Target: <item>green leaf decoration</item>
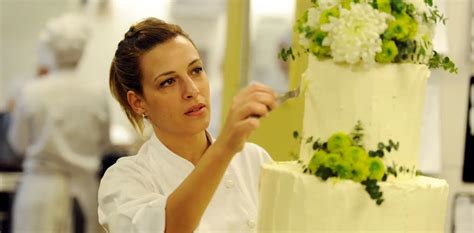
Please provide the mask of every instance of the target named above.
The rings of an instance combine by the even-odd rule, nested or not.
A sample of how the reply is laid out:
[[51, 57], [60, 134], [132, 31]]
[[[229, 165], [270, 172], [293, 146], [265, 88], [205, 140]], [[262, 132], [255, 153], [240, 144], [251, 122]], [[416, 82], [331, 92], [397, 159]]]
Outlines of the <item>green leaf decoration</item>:
[[352, 139], [352, 141], [356, 146], [363, 147], [362, 142], [364, 134], [363, 133], [363, 127], [361, 121], [359, 121], [361, 120], [357, 121], [356, 125], [350, 135]]
[[290, 57], [291, 57], [292, 60], [295, 60], [295, 56], [291, 47], [287, 48], [289, 49], [282, 48], [279, 54], [278, 53], [278, 58], [286, 62], [287, 62]]
[[369, 157], [376, 157], [377, 155], [375, 151], [369, 151], [368, 155], [369, 153]]
[[335, 177], [336, 175], [337, 174], [333, 172], [333, 170], [327, 167], [323, 166], [319, 167], [315, 175], [319, 177], [323, 180], [325, 181], [330, 177]]
[[456, 66], [449, 58], [440, 54], [435, 51], [433, 56], [429, 61], [429, 67], [432, 68], [442, 68], [450, 72], [451, 73], [456, 73], [458, 72], [458, 68]]
[[379, 144], [378, 142], [378, 148], [379, 150], [383, 150], [385, 147], [385, 145], [384, 144], [380, 142]]
[[320, 150], [322, 148], [322, 144], [320, 143], [320, 139], [316, 140], [313, 144], [312, 149], [315, 151]]
[[299, 134], [298, 131], [293, 131], [293, 137], [294, 139], [298, 139], [299, 138]]
[[385, 200], [382, 198], [383, 194], [380, 190], [380, 186], [378, 186], [377, 181], [378, 180], [368, 179], [360, 183], [367, 187], [364, 189], [366, 190], [371, 198], [375, 200], [377, 205], [380, 205]]
[[382, 158], [384, 157], [384, 154], [383, 150], [377, 150], [376, 152], [376, 156]]

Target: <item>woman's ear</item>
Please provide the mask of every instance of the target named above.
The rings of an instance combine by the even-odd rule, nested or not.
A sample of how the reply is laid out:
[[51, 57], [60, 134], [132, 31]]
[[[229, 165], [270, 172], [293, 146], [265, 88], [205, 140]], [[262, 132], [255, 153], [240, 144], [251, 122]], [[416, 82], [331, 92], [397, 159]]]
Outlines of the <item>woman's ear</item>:
[[127, 94], [127, 99], [129, 104], [135, 113], [139, 115], [142, 115], [146, 114], [145, 104], [142, 96], [139, 95], [133, 91], [128, 91]]

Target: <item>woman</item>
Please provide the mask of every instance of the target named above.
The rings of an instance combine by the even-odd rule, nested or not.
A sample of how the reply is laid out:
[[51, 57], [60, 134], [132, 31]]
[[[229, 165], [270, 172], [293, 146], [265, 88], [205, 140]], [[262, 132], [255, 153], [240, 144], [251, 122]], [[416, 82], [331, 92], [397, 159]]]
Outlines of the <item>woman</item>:
[[129, 119], [136, 128], [143, 130], [143, 117], [152, 124], [154, 135], [142, 146], [137, 155], [121, 159], [107, 171], [101, 182], [99, 193], [99, 221], [109, 232], [255, 232], [258, 202], [258, 183], [261, 165], [272, 160], [260, 146], [244, 142], [259, 125], [260, 117], [266, 116], [270, 110], [276, 107], [276, 95], [269, 87], [259, 84], [254, 84], [242, 90], [234, 99], [224, 126], [219, 137], [215, 141], [206, 131], [210, 120], [209, 85], [203, 65], [197, 50], [191, 39], [177, 26], [152, 18], [148, 18], [131, 27], [119, 44], [112, 63], [110, 73], [110, 87], [114, 96], [120, 103]]

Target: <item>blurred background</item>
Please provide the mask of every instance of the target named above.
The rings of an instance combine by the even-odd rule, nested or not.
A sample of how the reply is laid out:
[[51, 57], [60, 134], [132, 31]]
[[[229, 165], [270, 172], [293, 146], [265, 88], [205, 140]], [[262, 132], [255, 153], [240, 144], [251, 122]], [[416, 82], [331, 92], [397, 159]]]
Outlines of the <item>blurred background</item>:
[[[16, 96], [22, 87], [37, 74], [39, 34], [49, 20], [66, 12], [80, 12], [86, 15], [92, 26], [92, 33], [78, 68], [78, 75], [87, 82], [93, 79], [108, 94], [108, 73], [110, 63], [117, 45], [132, 23], [149, 16], [156, 17], [180, 25], [192, 38], [200, 51], [210, 81], [212, 106], [210, 132], [216, 138], [232, 97], [242, 87], [253, 81], [264, 82], [280, 92], [296, 86], [305, 67], [304, 58], [287, 64], [277, 60], [278, 51], [295, 43], [292, 27], [295, 20], [309, 5], [310, 0], [91, 0], [0, 0], [0, 112], [8, 112], [9, 101]], [[446, 232], [474, 232], [474, 81], [471, 77], [474, 73], [474, 5], [471, 0], [438, 0], [439, 9], [448, 17], [447, 25], [438, 27], [435, 42], [435, 49], [451, 57], [459, 69], [458, 74], [453, 75], [443, 71], [433, 71], [428, 86], [422, 128], [420, 170], [424, 173], [447, 180], [450, 186], [450, 192], [446, 222]], [[301, 129], [303, 110], [302, 99], [290, 100], [265, 119], [260, 129], [252, 136], [251, 141], [261, 145], [277, 160], [291, 160], [290, 153], [298, 148], [291, 136], [293, 131]], [[121, 156], [133, 155], [146, 138], [136, 133], [111, 95], [107, 94], [111, 119], [110, 138], [115, 147], [103, 156], [103, 170]], [[11, 206], [22, 170], [21, 160], [2, 149], [0, 155], [0, 233], [10, 232]], [[6, 126], [2, 122], [0, 143], [4, 144]], [[76, 221], [80, 224], [81, 215], [80, 210]], [[79, 227], [75, 232], [86, 232]]]

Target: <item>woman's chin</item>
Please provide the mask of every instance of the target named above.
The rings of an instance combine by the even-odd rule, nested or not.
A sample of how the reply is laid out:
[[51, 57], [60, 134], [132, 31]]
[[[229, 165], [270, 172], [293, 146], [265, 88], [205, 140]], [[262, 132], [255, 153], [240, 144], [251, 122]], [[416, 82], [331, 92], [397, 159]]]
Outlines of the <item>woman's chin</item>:
[[207, 119], [202, 119], [202, 121], [197, 121], [190, 123], [192, 124], [187, 125], [186, 130], [189, 131], [190, 134], [194, 134], [199, 133], [208, 129], [210, 122], [209, 118], [205, 118]]

